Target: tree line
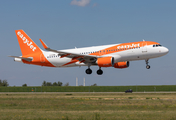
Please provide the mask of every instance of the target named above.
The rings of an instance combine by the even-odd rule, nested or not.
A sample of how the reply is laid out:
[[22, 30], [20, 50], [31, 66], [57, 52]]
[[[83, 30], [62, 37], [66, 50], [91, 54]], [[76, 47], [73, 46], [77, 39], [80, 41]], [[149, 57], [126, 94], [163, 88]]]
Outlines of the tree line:
[[[63, 83], [59, 81], [57, 82], [53, 82], [55, 83], [43, 81], [42, 86], [69, 86], [69, 85], [68, 81], [67, 83], [63, 85]], [[26, 84], [21, 85], [24, 87], [28, 85]]]
[[[63, 83], [59, 81], [57, 82], [53, 82], [55, 83], [43, 81], [42, 86], [69, 86], [69, 85], [68, 81], [67, 83], [63, 85]], [[0, 86], [9, 86], [9, 85], [7, 81], [8, 80], [1, 80], [0, 78]], [[27, 85], [26, 83], [21, 86], [25, 87], [27, 86]], [[91, 85], [92, 86], [97, 86], [96, 82], [95, 84]]]
[[[67, 83], [63, 85], [63, 83], [59, 81], [57, 82], [53, 82], [55, 83], [43, 81], [42, 86], [69, 86], [69, 85], [68, 81]], [[9, 85], [7, 81], [8, 80], [1, 80], [0, 78], [0, 86], [9, 86]], [[25, 87], [27, 86], [27, 85], [26, 83], [21, 86]]]
[[0, 86], [9, 86], [9, 85], [7, 81], [8, 80], [1, 80], [0, 78]]

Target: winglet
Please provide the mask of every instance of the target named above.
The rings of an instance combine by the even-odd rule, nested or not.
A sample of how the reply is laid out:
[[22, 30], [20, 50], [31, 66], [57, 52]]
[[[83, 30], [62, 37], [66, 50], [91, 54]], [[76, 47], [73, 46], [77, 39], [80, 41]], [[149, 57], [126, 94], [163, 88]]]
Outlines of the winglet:
[[46, 49], [49, 47], [40, 39], [39, 39], [45, 50]]

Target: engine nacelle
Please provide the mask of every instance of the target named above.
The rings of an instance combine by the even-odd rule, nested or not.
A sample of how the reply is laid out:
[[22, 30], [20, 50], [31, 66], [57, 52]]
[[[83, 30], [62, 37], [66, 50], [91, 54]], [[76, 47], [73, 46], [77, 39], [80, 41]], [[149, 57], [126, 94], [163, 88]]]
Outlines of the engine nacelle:
[[112, 57], [104, 57], [102, 58], [98, 58], [96, 62], [97, 63], [99, 67], [112, 67], [114, 64], [114, 58]]
[[120, 69], [129, 67], [129, 61], [124, 61], [126, 62], [118, 62], [114, 64], [114, 68], [120, 68]]

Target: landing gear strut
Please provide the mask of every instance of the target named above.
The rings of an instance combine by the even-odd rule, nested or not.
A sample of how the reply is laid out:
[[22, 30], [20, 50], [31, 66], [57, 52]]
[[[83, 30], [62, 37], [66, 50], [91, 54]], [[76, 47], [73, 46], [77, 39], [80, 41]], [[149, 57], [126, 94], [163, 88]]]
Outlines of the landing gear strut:
[[146, 64], [146, 68], [149, 69], [150, 69], [150, 65], [147, 64], [149, 63], [148, 60], [149, 59], [145, 60]]
[[101, 71], [101, 66], [98, 71], [97, 69], [97, 74], [100, 75], [104, 74], [103, 73], [102, 69]]

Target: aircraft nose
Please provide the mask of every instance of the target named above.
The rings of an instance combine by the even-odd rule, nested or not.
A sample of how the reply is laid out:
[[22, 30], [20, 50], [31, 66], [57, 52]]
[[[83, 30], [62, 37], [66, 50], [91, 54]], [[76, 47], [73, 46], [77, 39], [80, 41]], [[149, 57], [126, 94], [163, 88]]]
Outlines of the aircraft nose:
[[162, 51], [165, 55], [166, 54], [169, 52], [169, 49], [165, 47], [164, 47]]

